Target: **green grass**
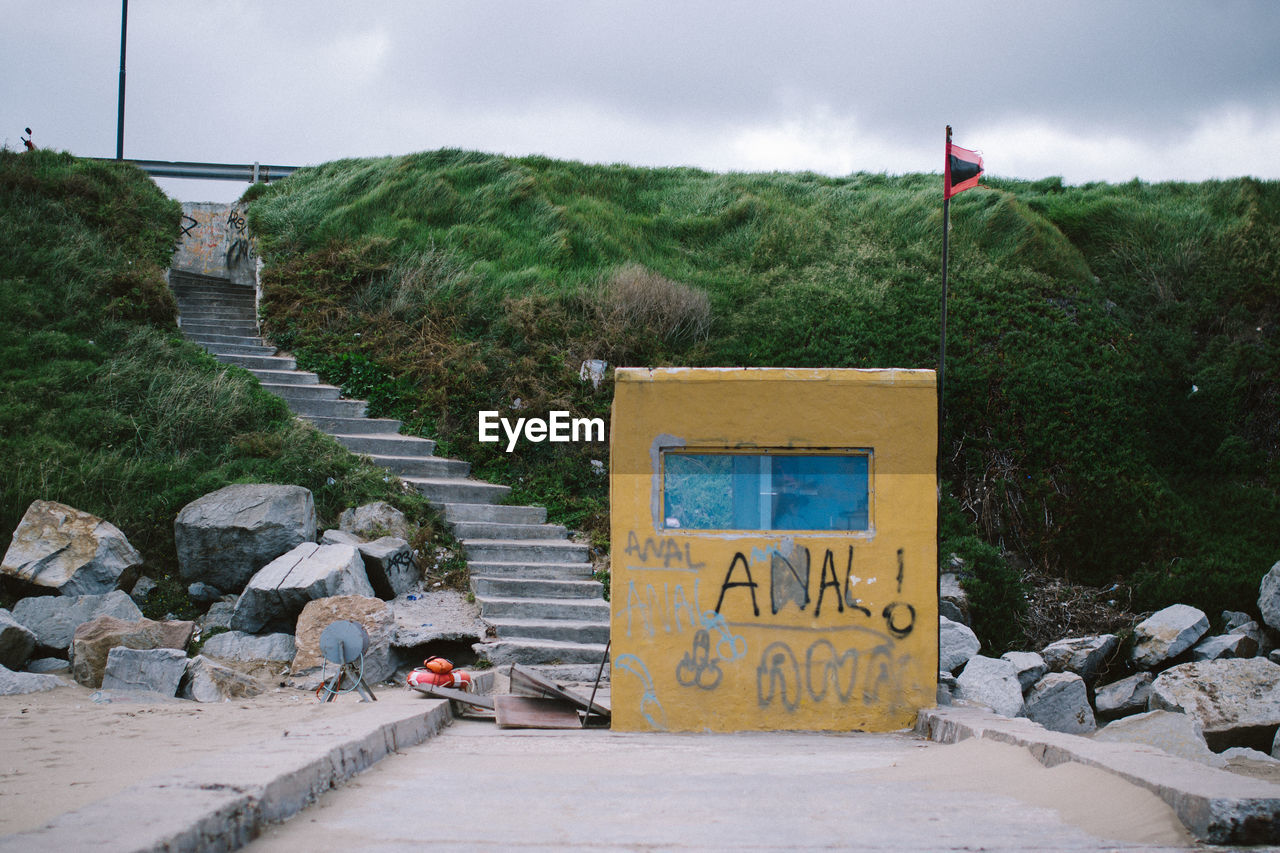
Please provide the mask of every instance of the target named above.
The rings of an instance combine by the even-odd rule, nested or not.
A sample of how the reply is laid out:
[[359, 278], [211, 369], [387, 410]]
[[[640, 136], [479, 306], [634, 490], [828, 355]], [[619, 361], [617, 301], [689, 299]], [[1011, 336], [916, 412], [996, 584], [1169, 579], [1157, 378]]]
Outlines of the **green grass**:
[[[294, 483], [312, 489], [321, 519], [331, 524], [344, 508], [373, 500], [389, 500], [426, 524], [428, 539], [441, 527], [423, 500], [319, 433], [301, 426], [280, 400], [262, 391], [248, 372], [223, 365], [176, 334], [174, 302], [163, 276], [178, 233], [180, 210], [139, 169], [84, 160], [47, 150], [23, 154], [0, 150], [0, 232], [6, 235], [0, 259], [0, 456], [5, 462], [0, 484], [0, 536], [6, 542], [29, 504], [36, 499], [56, 500], [97, 515], [120, 527], [146, 560], [145, 572], [164, 581], [176, 573], [172, 521], [182, 506], [202, 495], [234, 482]], [[186, 588], [171, 584], [170, 598], [184, 598]]]
[[[554, 519], [585, 531], [607, 548], [607, 486], [589, 462], [608, 459], [603, 445], [528, 445], [513, 455], [476, 441], [476, 411], [569, 409], [576, 416], [609, 417], [610, 385], [594, 390], [577, 378], [580, 362], [596, 357], [618, 365], [936, 367], [940, 292], [941, 180], [933, 175], [714, 174], [691, 169], [640, 169], [444, 150], [403, 157], [332, 162], [252, 192], [249, 218], [267, 259], [264, 309], [271, 334], [317, 368], [375, 398], [377, 414], [393, 415], [473, 464], [478, 475], [514, 486], [515, 500], [549, 505]], [[1253, 608], [1258, 579], [1280, 555], [1280, 309], [1280, 184], [1246, 179], [1192, 184], [1065, 185], [1053, 178], [1035, 182], [997, 180], [953, 199], [944, 475], [949, 494], [943, 547], [969, 554], [970, 584], [989, 603], [983, 638], [1004, 647], [1016, 640], [1020, 581], [999, 554], [1015, 552], [1044, 574], [1095, 584], [1126, 583], [1143, 609], [1184, 599], [1209, 611]], [[674, 322], [699, 330], [698, 311], [706, 312], [706, 333], [671, 335]], [[650, 278], [638, 290], [624, 283], [637, 269]]]

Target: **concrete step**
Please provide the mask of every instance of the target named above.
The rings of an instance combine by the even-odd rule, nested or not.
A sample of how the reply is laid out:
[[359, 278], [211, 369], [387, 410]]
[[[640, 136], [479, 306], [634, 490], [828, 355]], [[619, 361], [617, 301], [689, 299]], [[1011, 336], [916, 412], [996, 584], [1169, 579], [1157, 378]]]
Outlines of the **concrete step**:
[[486, 620], [506, 618], [544, 620], [608, 621], [610, 613], [610, 604], [602, 599], [518, 598], [492, 597], [476, 595], [476, 600], [480, 607], [481, 616]]
[[432, 503], [472, 503], [497, 502], [505, 498], [510, 491], [510, 487], [473, 480], [442, 478], [423, 478], [410, 476], [400, 478], [413, 485]]
[[222, 297], [233, 298], [246, 298], [251, 300], [255, 298], [255, 289], [250, 286], [225, 283], [201, 283], [175, 282], [171, 276], [170, 287], [179, 301], [189, 298]]
[[384, 419], [344, 416], [302, 415], [319, 430], [332, 436], [347, 435], [367, 435], [374, 436], [397, 435], [402, 426], [402, 422], [392, 419]]
[[283, 384], [314, 385], [319, 383], [319, 378], [317, 374], [307, 371], [293, 370], [251, 369], [250, 372], [254, 374], [262, 384]]
[[248, 307], [252, 310], [256, 305], [255, 295], [251, 290], [244, 293], [234, 292], [197, 292], [175, 293], [175, 297], [180, 308], [190, 308], [194, 309], [231, 307], [238, 308]]
[[602, 647], [610, 638], [610, 625], [608, 621], [541, 620], [494, 619], [487, 621], [495, 630], [500, 640], [510, 641], [519, 639], [548, 640], [576, 643], [598, 644]]
[[456, 478], [465, 479], [470, 471], [469, 463], [459, 460], [430, 456], [396, 456], [369, 453], [368, 455], [374, 463], [391, 471], [400, 476], [414, 476], [428, 478]]
[[266, 390], [289, 401], [335, 401], [341, 398], [341, 391], [339, 387], [326, 384], [296, 384], [262, 383], [262, 387]]
[[595, 580], [538, 579], [530, 578], [479, 576], [472, 574], [471, 585], [475, 595], [492, 598], [579, 599], [602, 600], [603, 586]]
[[466, 540], [462, 542], [467, 559], [482, 562], [570, 563], [588, 562], [588, 545], [558, 540], [532, 541], [489, 539], [485, 540]]
[[524, 665], [588, 664], [597, 667], [605, 654], [605, 645], [577, 643], [549, 640], [501, 641], [472, 645], [475, 651], [496, 666], [518, 663]]
[[179, 308], [179, 315], [184, 322], [195, 323], [252, 323], [256, 324], [258, 320], [256, 312], [251, 306], [246, 307], [210, 308], [187, 308], [185, 311], [180, 303]]
[[259, 336], [244, 336], [224, 334], [194, 333], [188, 332], [184, 335], [188, 339], [201, 344], [216, 344], [250, 346], [270, 346]]
[[461, 540], [479, 539], [484, 540], [496, 539], [513, 540], [563, 540], [567, 538], [567, 529], [560, 525], [507, 523], [490, 521], [450, 521], [455, 537]]
[[468, 561], [471, 576], [561, 579], [573, 579], [588, 580], [592, 578], [593, 568], [591, 564], [583, 562], [569, 563], [533, 563], [514, 561], [510, 562], [492, 561]]
[[444, 512], [446, 521], [455, 522], [475, 521], [482, 522], [501, 522], [513, 524], [543, 524], [546, 519], [546, 509], [542, 507], [497, 505], [491, 504], [452, 503], [445, 505]]
[[274, 346], [256, 345], [238, 345], [197, 342], [208, 351], [216, 355], [266, 356], [274, 356], [278, 350]]
[[319, 400], [285, 399], [291, 410], [296, 414], [304, 416], [335, 417], [357, 418], [363, 416], [366, 410], [366, 402], [359, 400]]
[[279, 356], [219, 355], [218, 360], [228, 364], [232, 364], [250, 370], [260, 369], [275, 370], [291, 370], [296, 369], [296, 361], [293, 357]]
[[256, 323], [214, 323], [190, 321], [182, 321], [180, 317], [179, 327], [183, 334], [218, 334], [257, 337], [260, 333]]
[[[367, 454], [373, 456], [429, 456], [434, 453], [435, 441], [414, 436], [402, 435], [390, 431], [386, 434], [329, 433], [333, 438], [353, 452]], [[387, 420], [368, 422], [372, 423], [393, 424], [397, 430], [400, 426], [400, 422]]]

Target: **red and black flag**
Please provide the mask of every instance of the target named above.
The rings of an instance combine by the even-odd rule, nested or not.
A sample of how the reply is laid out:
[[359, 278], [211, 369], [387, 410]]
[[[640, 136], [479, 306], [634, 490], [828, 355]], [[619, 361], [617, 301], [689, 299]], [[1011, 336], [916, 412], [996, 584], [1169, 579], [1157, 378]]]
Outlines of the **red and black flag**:
[[983, 173], [983, 159], [977, 152], [962, 148], [947, 141], [947, 147], [944, 180], [944, 199], [949, 199], [958, 193], [976, 186]]

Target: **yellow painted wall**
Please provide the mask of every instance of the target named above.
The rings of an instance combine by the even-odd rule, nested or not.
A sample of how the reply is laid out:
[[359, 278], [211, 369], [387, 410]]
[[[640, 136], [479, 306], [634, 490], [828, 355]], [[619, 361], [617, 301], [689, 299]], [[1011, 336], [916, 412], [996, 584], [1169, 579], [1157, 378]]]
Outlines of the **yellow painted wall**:
[[[913, 725], [917, 709], [934, 705], [938, 665], [936, 533], [936, 384], [934, 371], [908, 370], [620, 368], [616, 373], [611, 434], [611, 606], [613, 727], [620, 730], [723, 731], [754, 730], [893, 730]], [[872, 522], [869, 531], [780, 534], [664, 529], [661, 514], [660, 448], [871, 449]], [[802, 561], [807, 549], [809, 601], [784, 601], [775, 614], [770, 592], [774, 552]]]

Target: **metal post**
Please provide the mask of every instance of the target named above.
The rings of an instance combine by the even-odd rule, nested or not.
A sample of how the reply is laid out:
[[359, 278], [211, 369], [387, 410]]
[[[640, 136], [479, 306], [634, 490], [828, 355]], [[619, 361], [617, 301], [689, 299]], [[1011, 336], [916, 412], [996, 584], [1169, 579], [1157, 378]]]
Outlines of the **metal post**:
[[[945, 369], [948, 291], [948, 255], [949, 233], [949, 199], [944, 193], [944, 213], [942, 245], [942, 281], [941, 314], [940, 349], [938, 379], [939, 409], [939, 452], [942, 448], [942, 429], [945, 422]], [[950, 156], [949, 150], [951, 142], [952, 129], [949, 124], [946, 128], [946, 157]], [[941, 466], [941, 452], [939, 463]]]
[[122, 13], [120, 59], [118, 97], [118, 112], [116, 150], [116, 160], [123, 160], [124, 122], [126, 74], [126, 45], [128, 0], [122, 0]]

